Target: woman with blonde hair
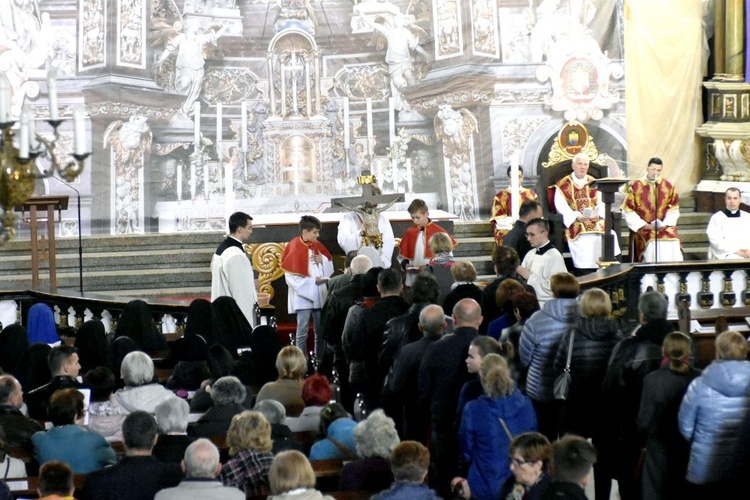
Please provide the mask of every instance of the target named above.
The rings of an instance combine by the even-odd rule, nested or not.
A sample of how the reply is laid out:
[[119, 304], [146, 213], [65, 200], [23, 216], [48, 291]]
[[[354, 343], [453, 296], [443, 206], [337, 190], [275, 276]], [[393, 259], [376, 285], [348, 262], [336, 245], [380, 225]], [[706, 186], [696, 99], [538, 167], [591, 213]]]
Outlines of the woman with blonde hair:
[[268, 480], [268, 473], [273, 459], [271, 433], [271, 426], [262, 414], [254, 411], [245, 411], [233, 417], [226, 437], [230, 458], [221, 468], [220, 479], [225, 486], [236, 487], [246, 493], [248, 497], [267, 494], [269, 485]]
[[454, 478], [451, 484], [454, 487], [466, 480], [474, 498], [498, 498], [502, 487], [511, 474], [509, 454], [511, 442], [514, 436], [524, 432], [537, 430], [536, 417], [531, 401], [516, 388], [510, 373], [506, 360], [500, 355], [492, 353], [484, 356], [481, 363], [479, 372], [484, 394], [479, 399], [467, 403], [463, 413], [458, 437], [461, 451], [461, 458], [468, 468], [467, 478]]
[[256, 398], [256, 403], [268, 399], [272, 399], [278, 401], [284, 405], [287, 417], [299, 417], [305, 406], [302, 396], [303, 382], [303, 377], [307, 368], [307, 361], [303, 353], [298, 347], [289, 345], [283, 348], [277, 355], [276, 366], [278, 373], [278, 380], [264, 384]]
[[560, 435], [571, 433], [585, 437], [596, 439], [605, 419], [602, 416], [602, 392], [601, 387], [612, 351], [622, 338], [617, 322], [611, 317], [612, 305], [608, 293], [598, 288], [590, 288], [582, 294], [579, 301], [579, 312], [572, 327], [563, 335], [559, 343], [554, 361], [554, 372], [556, 377], [564, 371], [571, 346], [570, 365], [572, 380], [568, 397], [561, 405], [558, 430]]
[[674, 332], [667, 335], [663, 343], [663, 356], [668, 363], [645, 377], [637, 421], [638, 428], [647, 438], [641, 478], [641, 485], [644, 498], [657, 500], [662, 499], [687, 497], [685, 476], [690, 449], [688, 443], [680, 436], [677, 421], [679, 407], [688, 386], [693, 379], [700, 375], [700, 371], [690, 364], [691, 339], [682, 332]]
[[314, 489], [316, 482], [315, 474], [309, 461], [303, 454], [297, 451], [285, 451], [280, 453], [274, 458], [268, 475], [271, 492], [268, 500], [333, 500], [333, 497], [325, 495]]

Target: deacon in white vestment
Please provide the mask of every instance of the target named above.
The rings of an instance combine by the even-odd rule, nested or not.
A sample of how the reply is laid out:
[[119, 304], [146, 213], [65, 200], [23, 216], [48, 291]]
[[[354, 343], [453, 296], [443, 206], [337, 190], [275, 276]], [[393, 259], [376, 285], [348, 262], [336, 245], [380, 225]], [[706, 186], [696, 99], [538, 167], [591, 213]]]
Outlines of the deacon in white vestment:
[[726, 208], [713, 215], [708, 223], [707, 234], [710, 245], [708, 253], [708, 259], [745, 259], [750, 258], [750, 213], [740, 210], [741, 194], [738, 188], [729, 188], [726, 192], [725, 198]]
[[242, 212], [236, 212], [230, 216], [228, 225], [230, 234], [217, 249], [212, 258], [211, 265], [212, 280], [211, 289], [211, 301], [222, 296], [229, 296], [235, 299], [238, 306], [252, 327], [256, 327], [256, 322], [254, 310], [256, 301], [256, 294], [253, 270], [250, 259], [243, 249], [243, 244], [248, 243], [253, 231], [252, 217]]
[[540, 307], [546, 302], [554, 298], [549, 279], [555, 274], [567, 271], [562, 255], [549, 240], [549, 224], [543, 219], [539, 218], [530, 220], [526, 227], [526, 236], [532, 248], [525, 256], [522, 263], [517, 269], [517, 273], [526, 280], [528, 284], [534, 288]]
[[[349, 212], [342, 215], [342, 218], [338, 226], [337, 241], [346, 254], [352, 251], [358, 251], [362, 253], [363, 246], [362, 241], [363, 221], [363, 216], [357, 212]], [[383, 268], [390, 268], [392, 264], [393, 251], [395, 246], [395, 239], [391, 224], [381, 212], [378, 218], [378, 228], [382, 236], [382, 247], [377, 251], [379, 254], [379, 262], [373, 261], [373, 265], [382, 265]], [[372, 258], [371, 252], [366, 252], [367, 256]]]

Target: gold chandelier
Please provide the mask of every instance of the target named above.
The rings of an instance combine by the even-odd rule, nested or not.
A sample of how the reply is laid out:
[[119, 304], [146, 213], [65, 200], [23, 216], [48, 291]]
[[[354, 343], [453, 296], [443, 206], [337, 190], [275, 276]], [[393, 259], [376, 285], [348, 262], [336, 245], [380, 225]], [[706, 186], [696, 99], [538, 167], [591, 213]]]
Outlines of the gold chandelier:
[[[46, 121], [53, 129], [53, 135], [50, 139], [36, 134], [36, 120], [33, 116], [29, 107], [25, 105], [21, 113], [19, 126], [14, 129], [16, 122], [9, 116], [10, 85], [5, 75], [0, 75], [0, 206], [2, 213], [0, 220], [0, 246], [14, 237], [14, 226], [16, 218], [14, 208], [24, 203], [33, 193], [36, 179], [50, 177], [56, 173], [67, 182], [71, 182], [80, 175], [84, 167], [84, 161], [91, 153], [86, 151], [85, 121], [85, 108], [81, 105], [73, 108], [73, 118], [75, 137], [75, 148], [72, 154], [62, 148], [58, 142], [59, 137], [58, 128], [65, 120], [60, 119], [57, 103], [55, 72], [51, 72], [48, 78], [48, 86], [50, 117]], [[36, 167], [36, 159], [44, 154], [51, 162], [51, 167], [40, 172]]]

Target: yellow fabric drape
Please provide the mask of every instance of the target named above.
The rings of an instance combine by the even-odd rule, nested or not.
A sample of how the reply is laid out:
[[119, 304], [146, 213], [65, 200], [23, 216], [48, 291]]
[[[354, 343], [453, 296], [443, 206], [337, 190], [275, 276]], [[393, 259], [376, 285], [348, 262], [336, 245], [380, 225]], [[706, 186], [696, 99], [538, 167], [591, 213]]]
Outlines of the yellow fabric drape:
[[660, 156], [664, 162], [663, 175], [670, 179], [680, 193], [690, 192], [698, 180], [700, 169], [700, 140], [694, 129], [703, 122], [701, 108], [702, 70], [702, 0], [626, 0], [625, 27], [626, 101], [628, 162], [642, 165], [641, 170], [631, 166], [628, 174], [631, 179], [642, 177], [649, 157]]

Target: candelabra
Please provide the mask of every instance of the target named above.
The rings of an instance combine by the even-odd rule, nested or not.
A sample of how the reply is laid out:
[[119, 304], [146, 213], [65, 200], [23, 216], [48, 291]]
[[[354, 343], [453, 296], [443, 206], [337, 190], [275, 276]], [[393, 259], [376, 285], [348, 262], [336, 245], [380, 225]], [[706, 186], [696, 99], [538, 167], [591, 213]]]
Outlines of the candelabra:
[[[14, 207], [21, 205], [33, 194], [36, 179], [50, 177], [57, 174], [67, 182], [71, 182], [80, 175], [84, 167], [84, 161], [91, 153], [86, 151], [85, 111], [82, 105], [73, 108], [73, 117], [75, 136], [75, 150], [71, 155], [58, 144], [59, 137], [58, 128], [63, 122], [58, 113], [55, 76], [52, 72], [48, 77], [48, 87], [50, 116], [47, 122], [53, 129], [52, 138], [44, 137], [36, 133], [36, 122], [29, 107], [25, 106], [21, 112], [19, 128], [13, 129], [16, 122], [9, 117], [10, 85], [5, 75], [0, 75], [0, 206], [2, 213], [0, 220], [0, 246], [13, 237], [15, 220]], [[40, 172], [36, 167], [36, 159], [43, 154], [51, 161], [51, 167]], [[13, 141], [18, 136], [17, 145]]]

